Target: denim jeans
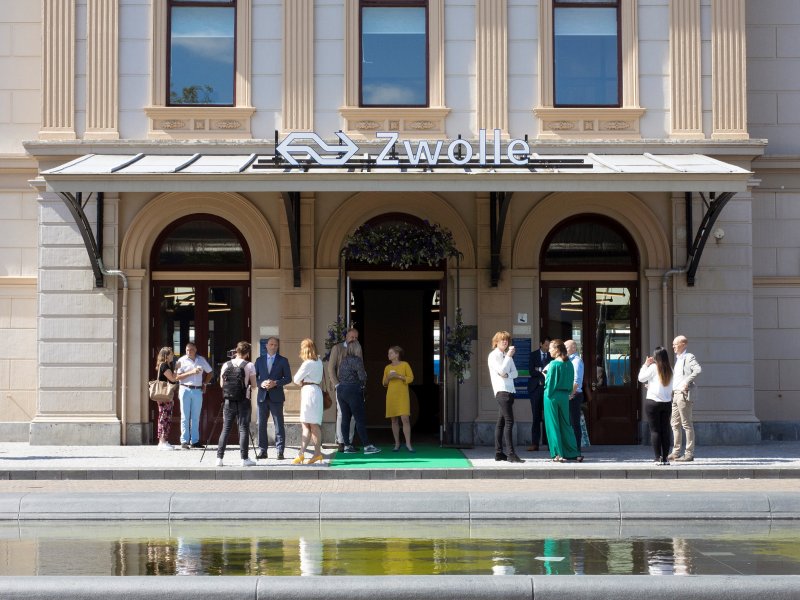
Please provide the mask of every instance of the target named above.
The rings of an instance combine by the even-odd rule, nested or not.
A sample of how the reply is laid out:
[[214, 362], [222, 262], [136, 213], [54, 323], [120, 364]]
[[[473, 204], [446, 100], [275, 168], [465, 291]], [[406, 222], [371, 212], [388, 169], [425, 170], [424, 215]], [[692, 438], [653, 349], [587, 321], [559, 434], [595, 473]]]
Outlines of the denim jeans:
[[366, 424], [366, 419], [363, 392], [361, 386], [356, 384], [340, 384], [336, 387], [338, 407], [342, 416], [341, 427], [341, 439], [348, 440], [352, 440], [350, 429], [350, 424], [351, 416], [355, 421], [355, 426], [359, 436], [362, 446], [366, 446], [370, 443], [368, 439]]
[[217, 455], [218, 458], [223, 458], [226, 447], [226, 442], [234, 420], [236, 420], [238, 426], [240, 453], [242, 459], [248, 459], [249, 432], [251, 413], [251, 403], [248, 398], [240, 402], [233, 402], [225, 400], [223, 411], [224, 418], [222, 431], [218, 442]]
[[200, 439], [200, 434], [199, 430], [203, 396], [201, 389], [191, 389], [185, 386], [180, 386], [179, 391], [179, 397], [181, 413], [181, 443], [199, 443]]
[[263, 402], [257, 402], [258, 418], [258, 447], [260, 452], [266, 453], [268, 448], [268, 441], [267, 426], [270, 414], [272, 415], [275, 437], [275, 447], [279, 453], [283, 453], [285, 448], [285, 432], [283, 408], [284, 401], [280, 400], [273, 400], [268, 398]]

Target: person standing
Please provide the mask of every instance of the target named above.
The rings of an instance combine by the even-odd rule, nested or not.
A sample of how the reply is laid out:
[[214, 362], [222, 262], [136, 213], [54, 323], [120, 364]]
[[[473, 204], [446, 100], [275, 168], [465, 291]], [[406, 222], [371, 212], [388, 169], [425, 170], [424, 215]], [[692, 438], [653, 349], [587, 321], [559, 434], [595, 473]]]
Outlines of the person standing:
[[[301, 386], [300, 412], [299, 419], [302, 424], [302, 433], [300, 449], [297, 457], [293, 460], [293, 464], [311, 464], [324, 460], [322, 452], [321, 427], [324, 411], [322, 390], [320, 386], [324, 376], [324, 369], [313, 340], [307, 338], [301, 341], [299, 357], [303, 362], [293, 378], [294, 383]], [[305, 462], [304, 453], [310, 441], [314, 446], [314, 456]]]
[[415, 452], [411, 442], [410, 409], [410, 402], [409, 385], [413, 382], [414, 378], [410, 365], [402, 360], [403, 350], [400, 346], [391, 346], [388, 351], [388, 357], [390, 364], [385, 367], [382, 382], [383, 386], [387, 388], [386, 405], [386, 417], [391, 419], [391, 423], [394, 440], [394, 453], [400, 449], [400, 429], [401, 421], [408, 451]]
[[670, 422], [672, 399], [672, 387], [673, 373], [667, 352], [663, 347], [657, 346], [654, 351], [653, 356], [648, 356], [638, 375], [638, 380], [647, 386], [645, 406], [645, 413], [647, 417], [650, 431], [650, 437], [655, 456], [655, 463], [662, 466], [669, 465], [668, 456], [670, 444]]
[[258, 386], [257, 404], [258, 416], [258, 450], [257, 459], [267, 459], [268, 446], [267, 424], [271, 413], [275, 432], [275, 443], [278, 461], [284, 459], [285, 441], [285, 431], [283, 410], [285, 399], [284, 386], [292, 381], [289, 361], [279, 353], [280, 339], [274, 336], [269, 338], [266, 345], [267, 355], [256, 358], [255, 367]]
[[574, 371], [573, 389], [569, 398], [569, 409], [570, 421], [576, 437], [576, 445], [579, 455], [581, 452], [581, 441], [582, 437], [581, 424], [581, 407], [584, 400], [584, 396], [582, 389], [584, 374], [584, 364], [577, 348], [577, 343], [573, 340], [567, 340], [564, 344]]
[[216, 466], [222, 467], [228, 437], [234, 420], [237, 422], [241, 461], [241, 466], [246, 467], [255, 466], [256, 462], [249, 458], [249, 442], [250, 424], [252, 408], [251, 403], [251, 389], [257, 389], [255, 366], [249, 361], [251, 345], [245, 341], [240, 341], [237, 345], [235, 350], [236, 356], [224, 364], [220, 373], [220, 386], [223, 391], [224, 402], [223, 411], [224, 422], [218, 443]]
[[346, 352], [347, 345], [352, 342], [358, 341], [359, 333], [356, 328], [352, 327], [346, 331], [345, 341], [332, 347], [326, 370], [327, 388], [329, 392], [333, 392], [337, 402], [337, 410], [335, 436], [339, 451], [343, 452], [346, 445], [352, 445], [352, 439], [355, 429], [353, 420], [350, 423], [350, 437], [346, 440], [341, 437], [342, 425], [342, 406], [339, 401], [337, 387], [339, 384], [339, 378], [338, 373], [341, 362]]
[[530, 352], [530, 377], [528, 383], [528, 389], [533, 418], [532, 423], [531, 444], [526, 450], [531, 451], [539, 451], [540, 439], [542, 444], [546, 444], [546, 435], [543, 431], [543, 399], [545, 378], [544, 370], [551, 360], [549, 352], [550, 337], [545, 335], [541, 337], [539, 349]]
[[[176, 449], [168, 441], [171, 426], [171, 422], [174, 405], [174, 397], [167, 402], [158, 403], [158, 428], [159, 449], [170, 451]], [[167, 381], [173, 383], [178, 381], [172, 371], [174, 359], [174, 351], [169, 347], [163, 347], [159, 352], [156, 365], [157, 377], [157, 381]]]
[[[341, 360], [338, 373], [337, 397], [342, 414], [342, 439], [352, 439], [349, 426], [351, 417], [355, 420], [355, 425], [362, 444], [364, 454], [374, 454], [382, 451], [369, 442], [366, 424], [366, 417], [363, 390], [367, 377], [363, 362], [362, 350], [358, 340], [349, 342], [345, 354]], [[356, 448], [351, 444], [345, 446], [344, 453], [353, 453], [357, 452]]]
[[203, 400], [203, 394], [212, 376], [212, 369], [206, 359], [197, 354], [196, 345], [192, 342], [188, 342], [185, 347], [185, 354], [177, 360], [175, 375], [180, 384], [179, 393], [179, 398], [181, 414], [181, 447], [185, 449], [203, 447], [200, 441], [200, 418]]
[[525, 462], [515, 452], [513, 442], [513, 426], [514, 422], [513, 407], [515, 396], [514, 380], [518, 374], [513, 358], [515, 351], [515, 347], [510, 345], [511, 334], [506, 331], [499, 331], [492, 337], [492, 350], [488, 356], [488, 366], [493, 390], [499, 409], [495, 432], [495, 460], [519, 463]]
[[552, 359], [547, 368], [544, 395], [544, 418], [548, 439], [548, 445], [553, 462], [564, 462], [571, 460], [583, 461], [583, 457], [579, 453], [575, 443], [575, 434], [569, 419], [569, 397], [573, 389], [574, 381], [574, 369], [569, 359], [567, 350], [562, 340], [556, 338], [550, 342], [550, 355]]
[[[690, 462], [694, 460], [695, 446], [693, 419], [693, 406], [697, 396], [697, 390], [695, 380], [703, 370], [692, 353], [687, 352], [688, 340], [686, 336], [680, 335], [673, 340], [673, 349], [676, 359], [673, 374], [671, 425], [674, 441], [673, 451], [668, 458], [677, 462]], [[685, 450], [682, 451], [682, 431], [685, 435]]]

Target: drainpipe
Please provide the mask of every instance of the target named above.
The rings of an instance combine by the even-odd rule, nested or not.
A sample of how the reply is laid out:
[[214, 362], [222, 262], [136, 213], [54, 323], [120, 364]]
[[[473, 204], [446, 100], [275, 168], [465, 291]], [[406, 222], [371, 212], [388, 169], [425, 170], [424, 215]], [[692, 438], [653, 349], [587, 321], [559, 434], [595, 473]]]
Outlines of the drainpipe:
[[127, 334], [128, 285], [128, 279], [125, 273], [120, 270], [107, 270], [103, 264], [102, 257], [99, 261], [100, 271], [105, 275], [118, 277], [122, 280], [123, 288], [122, 310], [121, 355], [121, 363], [122, 367], [121, 378], [121, 445], [125, 446], [127, 442], [127, 366], [126, 362]]
[[688, 263], [686, 266], [668, 270], [662, 275], [662, 324], [663, 328], [662, 333], [662, 343], [665, 347], [669, 343], [668, 336], [668, 320], [667, 316], [668, 304], [668, 282], [671, 276], [674, 275], [684, 273], [688, 271]]

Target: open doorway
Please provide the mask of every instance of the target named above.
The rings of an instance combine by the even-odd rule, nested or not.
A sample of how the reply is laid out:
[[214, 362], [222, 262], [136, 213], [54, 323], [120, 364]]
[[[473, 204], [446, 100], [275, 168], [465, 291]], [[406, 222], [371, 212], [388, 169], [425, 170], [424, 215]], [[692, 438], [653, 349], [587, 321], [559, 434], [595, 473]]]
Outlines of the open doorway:
[[383, 370], [388, 363], [387, 354], [389, 347], [397, 345], [404, 349], [404, 360], [409, 363], [414, 374], [414, 382], [410, 385], [412, 430], [415, 440], [432, 442], [438, 440], [442, 400], [439, 375], [439, 343], [441, 332], [442, 296], [441, 287], [444, 280], [413, 280], [395, 281], [359, 280], [351, 280], [351, 320], [359, 330], [364, 353], [364, 362], [368, 377], [366, 389], [366, 403], [367, 425], [376, 442], [388, 443], [392, 438], [389, 420], [385, 416], [385, 389], [382, 385]]

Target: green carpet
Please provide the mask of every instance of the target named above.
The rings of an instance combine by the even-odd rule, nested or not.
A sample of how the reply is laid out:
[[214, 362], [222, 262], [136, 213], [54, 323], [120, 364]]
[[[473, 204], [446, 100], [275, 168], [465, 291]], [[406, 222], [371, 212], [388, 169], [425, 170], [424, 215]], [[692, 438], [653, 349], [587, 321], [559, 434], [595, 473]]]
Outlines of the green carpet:
[[351, 469], [434, 469], [471, 468], [471, 464], [464, 456], [460, 450], [453, 448], [443, 448], [433, 445], [420, 445], [415, 447], [416, 453], [409, 453], [403, 445], [398, 452], [392, 452], [392, 446], [383, 446], [381, 453], [366, 455], [361, 452], [350, 454], [337, 452], [330, 463], [330, 468]]

